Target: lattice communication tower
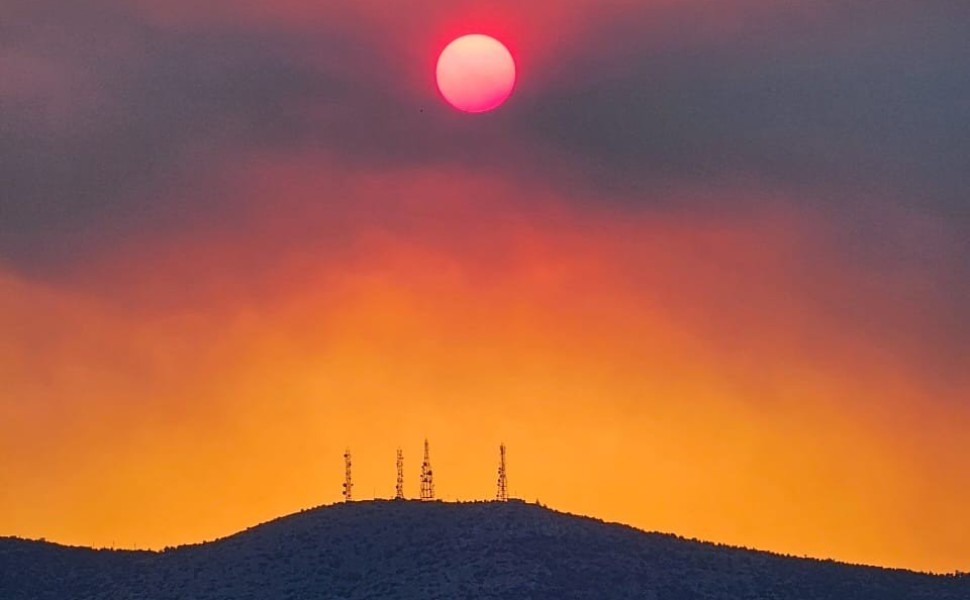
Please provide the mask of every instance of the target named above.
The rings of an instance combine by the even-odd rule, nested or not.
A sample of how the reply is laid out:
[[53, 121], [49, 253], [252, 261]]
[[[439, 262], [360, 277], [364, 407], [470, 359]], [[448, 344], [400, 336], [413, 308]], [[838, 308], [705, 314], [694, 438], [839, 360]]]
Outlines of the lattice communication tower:
[[405, 500], [404, 491], [404, 466], [403, 451], [399, 448], [397, 449], [396, 464], [397, 473], [396, 478], [396, 485], [395, 500]]
[[498, 470], [496, 500], [499, 501], [504, 502], [508, 501], [508, 492], [506, 466], [506, 447], [503, 442], [500, 446], [500, 460]]
[[352, 501], [352, 487], [353, 487], [351, 470], [352, 464], [350, 451], [347, 449], [344, 454], [345, 468], [345, 480], [343, 484], [343, 490], [342, 494], [346, 502]]
[[424, 443], [424, 458], [421, 469], [420, 485], [420, 499], [423, 501], [429, 501], [434, 499], [433, 473], [430, 461], [428, 440], [426, 439]]

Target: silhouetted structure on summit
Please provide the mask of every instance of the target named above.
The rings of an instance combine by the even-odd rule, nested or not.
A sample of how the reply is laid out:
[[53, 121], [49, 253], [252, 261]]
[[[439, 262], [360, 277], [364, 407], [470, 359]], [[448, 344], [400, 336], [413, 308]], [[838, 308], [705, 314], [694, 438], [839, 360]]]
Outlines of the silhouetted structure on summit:
[[[435, 501], [435, 495], [432, 465], [430, 459], [430, 447], [428, 439], [424, 439], [424, 459], [421, 465], [419, 498], [423, 501]], [[510, 500], [507, 478], [506, 445], [502, 442], [499, 447], [499, 461], [497, 473], [495, 501], [506, 502]], [[405, 500], [404, 483], [404, 461], [403, 450], [399, 447], [396, 451], [396, 475], [394, 500]], [[345, 502], [353, 501], [352, 460], [349, 448], [344, 451], [345, 475], [342, 494]]]
[[498, 474], [496, 498], [497, 501], [504, 502], [508, 501], [508, 493], [506, 469], [506, 447], [504, 443], [502, 443], [499, 448], [500, 452], [500, 460], [498, 470]]
[[404, 470], [403, 453], [402, 449], [398, 448], [396, 458], [396, 470], [397, 468], [396, 485], [395, 500], [404, 500]]
[[348, 448], [344, 453], [345, 469], [345, 480], [343, 484], [343, 490], [342, 494], [346, 502], [352, 501], [352, 489], [353, 485], [352, 482], [351, 467], [352, 465], [350, 452]]
[[423, 501], [429, 501], [434, 499], [433, 473], [430, 461], [429, 446], [427, 438], [424, 443], [424, 458], [421, 469], [420, 488], [420, 499]]

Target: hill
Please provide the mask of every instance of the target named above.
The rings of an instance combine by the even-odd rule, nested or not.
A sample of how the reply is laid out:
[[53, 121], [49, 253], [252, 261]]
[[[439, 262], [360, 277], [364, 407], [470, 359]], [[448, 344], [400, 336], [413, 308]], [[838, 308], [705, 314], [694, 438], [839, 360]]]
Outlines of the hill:
[[0, 597], [5, 600], [88, 599], [162, 600], [251, 599], [255, 600], [392, 599], [522, 599], [763, 600], [851, 600], [970, 599], [970, 577], [939, 576], [783, 556], [687, 540], [561, 513], [526, 503], [465, 503], [369, 501], [321, 507], [274, 520], [220, 540], [158, 552], [97, 550], [0, 537]]

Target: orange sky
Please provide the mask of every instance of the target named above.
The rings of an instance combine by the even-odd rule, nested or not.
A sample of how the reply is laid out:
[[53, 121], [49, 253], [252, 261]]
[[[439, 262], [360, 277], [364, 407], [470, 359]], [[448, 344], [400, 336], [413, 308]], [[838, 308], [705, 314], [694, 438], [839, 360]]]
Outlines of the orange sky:
[[[392, 495], [394, 449], [406, 450], [409, 493], [415, 494], [420, 443], [431, 438], [438, 494], [445, 499], [485, 498], [493, 494], [496, 445], [509, 444], [511, 484], [515, 496], [648, 529], [798, 554], [936, 570], [956, 569], [967, 562], [969, 532], [959, 514], [970, 499], [970, 483], [953, 475], [965, 466], [967, 411], [934, 409], [919, 400], [927, 392], [919, 372], [820, 313], [801, 293], [807, 276], [847, 285], [853, 274], [791, 272], [806, 244], [784, 211], [750, 220], [705, 222], [649, 213], [619, 222], [607, 215], [589, 221], [548, 195], [534, 214], [513, 205], [523, 190], [462, 172], [394, 172], [375, 177], [347, 177], [337, 187], [359, 200], [342, 218], [357, 232], [337, 260], [299, 230], [322, 215], [294, 215], [284, 209], [338, 179], [309, 160], [246, 166], [241, 178], [258, 226], [243, 231], [132, 240], [67, 289], [32, 282], [7, 273], [1, 283], [4, 472], [0, 528], [6, 533], [78, 544], [158, 547], [220, 536], [280, 514], [339, 499], [342, 450], [353, 448], [358, 498]], [[287, 200], [270, 201], [265, 189], [286, 181]], [[406, 201], [380, 200], [390, 182]], [[261, 261], [252, 252], [272, 243], [275, 253]], [[729, 289], [739, 300], [711, 299]]]
[[[82, 545], [153, 548], [219, 537], [291, 511], [340, 500], [343, 449], [352, 448], [357, 498], [393, 496], [395, 448], [404, 448], [408, 495], [416, 495], [421, 443], [430, 438], [438, 495], [446, 500], [493, 497], [498, 443], [508, 444], [511, 493], [555, 508], [679, 535], [793, 554], [936, 571], [966, 570], [970, 562], [970, 425], [966, 341], [959, 328], [963, 230], [919, 193], [918, 210], [875, 187], [853, 188], [812, 158], [859, 144], [795, 134], [792, 148], [818, 186], [787, 180], [747, 155], [750, 131], [723, 142], [729, 132], [699, 121], [697, 139], [670, 137], [681, 114], [666, 105], [654, 132], [664, 153], [597, 145], [613, 114], [589, 116], [591, 125], [560, 139], [555, 125], [574, 102], [594, 102], [625, 69], [608, 41], [581, 51], [599, 25], [630, 12], [649, 21], [649, 49], [674, 57], [684, 21], [698, 26], [681, 36], [721, 55], [737, 29], [767, 30], [765, 1], [733, 1], [703, 21], [693, 17], [699, 3], [540, 3], [520, 12], [500, 1], [493, 12], [444, 11], [427, 2], [409, 12], [386, 10], [384, 4], [297, 2], [233, 4], [139, 1], [154, 33], [172, 31], [178, 51], [218, 54], [217, 75], [237, 64], [207, 46], [185, 43], [213, 27], [298, 31], [337, 21], [375, 53], [312, 53], [299, 67], [326, 70], [324, 91], [288, 72], [270, 82], [294, 95], [247, 110], [249, 71], [227, 88], [228, 110], [206, 95], [184, 122], [134, 130], [135, 145], [163, 145], [135, 184], [122, 177], [133, 142], [89, 168], [109, 170], [89, 182], [55, 160], [45, 179], [67, 170], [70, 192], [45, 220], [28, 211], [14, 233], [0, 225], [0, 422], [0, 533]], [[100, 80], [101, 49], [79, 54], [87, 69], [66, 68], [48, 55], [14, 57], [26, 75], [0, 94], [31, 106], [30, 119], [82, 142], [105, 115], [124, 115], [82, 148], [91, 152], [158, 114], [138, 112], [164, 85], [110, 92], [108, 83], [154, 68], [165, 85], [207, 89], [208, 71], [165, 80], [177, 69], [121, 34], [110, 46], [133, 61]], [[476, 19], [489, 23], [520, 58], [522, 80], [504, 113], [468, 123], [441, 107], [426, 71], [435, 47]], [[124, 190], [123, 201], [83, 210], [70, 202], [104, 180]], [[831, 5], [792, 9], [784, 23], [821, 25]], [[594, 91], [568, 96], [569, 68]], [[282, 61], [311, 48], [295, 32]], [[241, 45], [212, 47], [245, 56], [269, 37]], [[602, 166], [615, 151], [623, 168]], [[710, 175], [719, 160], [732, 172]], [[769, 160], [782, 153], [767, 139]], [[176, 125], [191, 133], [167, 137]]]

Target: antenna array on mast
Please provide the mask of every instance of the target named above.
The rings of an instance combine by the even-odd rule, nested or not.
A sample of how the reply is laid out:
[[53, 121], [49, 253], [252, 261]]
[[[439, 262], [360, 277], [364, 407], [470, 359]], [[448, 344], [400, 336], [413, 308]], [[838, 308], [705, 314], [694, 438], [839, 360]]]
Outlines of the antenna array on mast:
[[498, 470], [496, 500], [502, 502], [508, 501], [508, 492], [506, 468], [506, 447], [504, 443], [502, 443], [499, 448], [500, 452], [500, 460]]
[[352, 501], [352, 488], [353, 486], [351, 472], [351, 467], [352, 465], [350, 452], [348, 448], [344, 453], [345, 469], [345, 480], [343, 484], [343, 490], [342, 494], [346, 502]]
[[[425, 438], [423, 461], [421, 465], [420, 480], [420, 501], [433, 501], [435, 497], [433, 474], [430, 458], [429, 442]], [[499, 463], [497, 471], [497, 483], [495, 500], [499, 502], [509, 502], [509, 491], [507, 478], [506, 446], [503, 442], [499, 447]], [[348, 447], [343, 454], [345, 466], [345, 476], [342, 493], [345, 502], [351, 502], [353, 498], [352, 461], [350, 449]], [[402, 448], [397, 448], [396, 453], [396, 469], [395, 500], [405, 500], [404, 485], [404, 458]]]
[[421, 469], [420, 488], [420, 499], [423, 501], [429, 501], [434, 499], [433, 474], [429, 454], [429, 444], [426, 438], [424, 445], [424, 458]]
[[404, 462], [402, 449], [398, 448], [397, 450], [396, 465], [397, 472], [396, 485], [395, 500], [404, 500], [404, 472], [403, 468]]

